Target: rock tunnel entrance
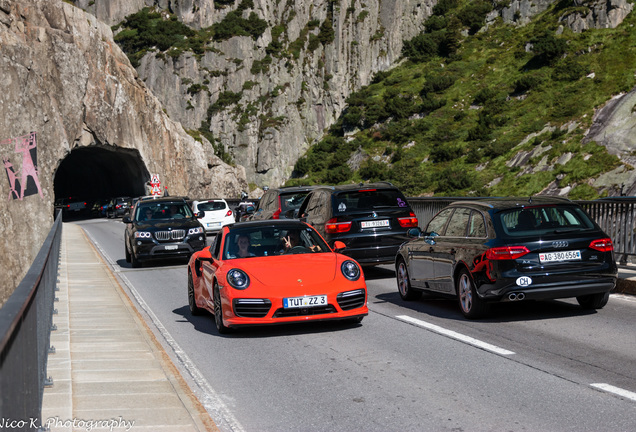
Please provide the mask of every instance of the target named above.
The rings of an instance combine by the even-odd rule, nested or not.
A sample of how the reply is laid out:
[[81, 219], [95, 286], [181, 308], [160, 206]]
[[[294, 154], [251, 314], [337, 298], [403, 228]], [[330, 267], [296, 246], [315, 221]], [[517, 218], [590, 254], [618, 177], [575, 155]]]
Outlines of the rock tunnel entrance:
[[63, 198], [79, 198], [91, 203], [108, 201], [110, 198], [123, 196], [132, 197], [140, 196], [145, 194], [145, 184], [151, 177], [137, 150], [107, 148], [94, 146], [75, 148], [66, 158], [62, 160], [55, 174], [54, 181], [55, 202]]

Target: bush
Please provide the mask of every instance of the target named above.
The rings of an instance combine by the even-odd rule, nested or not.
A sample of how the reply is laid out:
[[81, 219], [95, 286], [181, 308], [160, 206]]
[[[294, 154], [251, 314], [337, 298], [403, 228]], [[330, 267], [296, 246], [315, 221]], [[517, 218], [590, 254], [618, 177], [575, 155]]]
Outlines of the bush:
[[528, 91], [537, 87], [540, 85], [542, 81], [540, 77], [535, 75], [524, 74], [514, 82], [515, 90], [514, 88], [514, 93], [524, 93]]
[[455, 80], [453, 77], [445, 75], [431, 75], [426, 77], [426, 81], [420, 93], [423, 97], [429, 93], [435, 93], [443, 91], [447, 89], [453, 85]]
[[348, 180], [352, 177], [352, 172], [350, 168], [346, 165], [342, 165], [327, 171], [323, 178], [324, 182], [331, 184], [337, 184], [342, 183]]
[[556, 65], [554, 69], [554, 73], [553, 77], [557, 80], [562, 81], [575, 81], [586, 75], [587, 69], [576, 60], [572, 58], [567, 58]]
[[443, 193], [450, 193], [473, 188], [474, 181], [470, 170], [466, 166], [456, 165], [444, 169], [436, 176], [437, 186], [436, 191]]
[[542, 64], [549, 65], [562, 56], [566, 51], [567, 45], [565, 40], [554, 36], [551, 32], [545, 32], [531, 39], [533, 46], [532, 50], [535, 54], [535, 60]]

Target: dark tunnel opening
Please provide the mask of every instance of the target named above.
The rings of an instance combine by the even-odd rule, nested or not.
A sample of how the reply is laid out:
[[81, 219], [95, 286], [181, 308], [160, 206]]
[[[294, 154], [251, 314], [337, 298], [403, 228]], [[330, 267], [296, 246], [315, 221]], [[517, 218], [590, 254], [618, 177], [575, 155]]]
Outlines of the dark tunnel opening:
[[98, 203], [104, 203], [115, 197], [137, 197], [145, 194], [145, 183], [150, 179], [150, 175], [137, 150], [117, 149], [91, 146], [74, 149], [60, 164], [55, 174], [54, 183], [55, 203], [59, 204], [62, 200], [81, 200], [86, 201], [87, 205], [86, 211], [78, 212], [78, 216], [89, 216], [91, 207]]

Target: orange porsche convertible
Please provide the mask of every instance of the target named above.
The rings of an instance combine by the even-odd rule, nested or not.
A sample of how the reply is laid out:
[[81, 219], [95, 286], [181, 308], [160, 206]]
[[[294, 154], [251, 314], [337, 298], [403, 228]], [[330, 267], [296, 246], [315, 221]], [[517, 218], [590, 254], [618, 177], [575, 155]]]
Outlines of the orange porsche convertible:
[[[359, 323], [368, 313], [366, 284], [359, 263], [346, 256], [333, 251], [313, 227], [297, 220], [263, 220], [265, 221], [246, 222], [224, 227], [215, 238], [211, 246], [193, 254], [188, 264], [188, 302], [192, 314], [196, 315], [206, 310], [214, 314], [216, 327], [220, 333], [225, 333], [230, 328], [239, 326], [327, 320], [349, 320]], [[336, 242], [335, 249], [345, 246], [340, 242]]]

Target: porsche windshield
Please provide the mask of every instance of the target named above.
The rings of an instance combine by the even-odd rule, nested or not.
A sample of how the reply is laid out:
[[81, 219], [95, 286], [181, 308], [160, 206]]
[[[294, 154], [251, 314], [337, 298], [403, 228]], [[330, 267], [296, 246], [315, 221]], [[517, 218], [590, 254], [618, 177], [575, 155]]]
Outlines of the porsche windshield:
[[223, 257], [225, 259], [272, 256], [288, 254], [300, 254], [326, 252], [332, 252], [316, 231], [309, 227], [297, 224], [289, 225], [242, 227], [237, 227], [230, 230], [225, 239]]

